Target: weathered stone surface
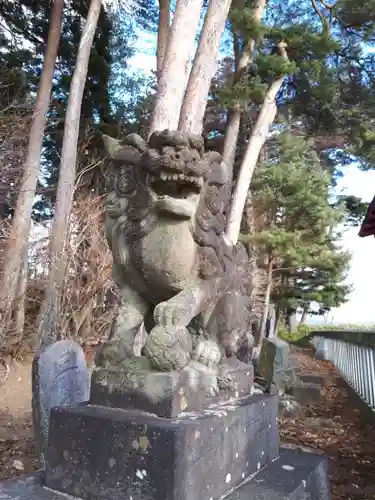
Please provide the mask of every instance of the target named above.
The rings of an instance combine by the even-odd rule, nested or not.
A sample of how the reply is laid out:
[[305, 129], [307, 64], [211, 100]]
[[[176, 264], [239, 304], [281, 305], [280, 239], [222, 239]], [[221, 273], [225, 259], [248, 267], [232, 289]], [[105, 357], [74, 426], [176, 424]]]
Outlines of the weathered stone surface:
[[264, 379], [267, 389], [272, 393], [283, 394], [287, 391], [289, 387], [296, 379], [294, 368], [291, 363], [289, 344], [281, 339], [277, 338], [269, 339], [265, 338], [263, 341], [258, 367], [259, 372]]
[[[230, 198], [227, 169], [219, 153], [204, 151], [204, 142], [201, 136], [166, 130], [152, 134], [147, 143], [137, 134], [130, 134], [120, 142], [105, 136], [105, 144], [114, 168], [108, 187], [107, 206], [107, 237], [113, 256], [113, 276], [120, 289], [120, 306], [110, 336], [97, 357], [94, 382], [109, 380], [110, 388], [103, 383], [97, 394], [120, 384], [119, 393], [125, 386], [121, 376], [116, 380], [112, 369], [125, 373], [135, 356], [135, 339], [142, 325], [148, 333], [142, 351], [153, 369], [162, 372], [179, 372], [192, 362], [201, 365], [201, 378], [207, 378], [205, 385], [214, 392], [219, 388], [221, 375], [219, 364], [226, 364], [226, 359], [235, 356], [248, 333], [248, 309], [251, 284], [247, 252], [241, 243], [234, 248], [224, 238], [225, 214]], [[136, 374], [133, 370], [129, 390], [134, 391], [134, 385], [143, 383], [145, 373]], [[210, 373], [216, 371], [216, 378], [204, 373], [205, 366]], [[171, 376], [167, 383], [158, 384], [169, 390]]]
[[313, 405], [317, 403], [321, 400], [321, 386], [314, 384], [305, 384], [301, 382], [292, 385], [289, 389], [289, 394], [298, 400], [301, 404], [306, 405]]
[[34, 357], [32, 368], [32, 403], [34, 431], [36, 436], [41, 463], [44, 464], [44, 456], [47, 444], [49, 417], [51, 408], [62, 405], [72, 405], [88, 401], [90, 392], [90, 380], [89, 373], [82, 348], [76, 342], [69, 340], [61, 340], [49, 346]]
[[319, 385], [322, 387], [326, 387], [328, 384], [327, 380], [324, 376], [314, 375], [310, 374], [298, 373], [297, 376], [299, 380], [303, 383]]
[[148, 414], [87, 405], [52, 410], [46, 473], [46, 484], [51, 488], [89, 500], [104, 500], [120, 498], [138, 500], [205, 500], [216, 499], [237, 485], [246, 477], [258, 471], [277, 456], [279, 447], [277, 425], [277, 398], [272, 396], [253, 396], [214, 407], [198, 413], [187, 413], [176, 419], [161, 419]]
[[[281, 448], [279, 457], [260, 470], [256, 475], [245, 478], [242, 484], [226, 496], [224, 500], [331, 500], [330, 488], [327, 468], [327, 460], [325, 456], [315, 454], [308, 450], [299, 449], [295, 447]], [[0, 483], [0, 500], [61, 500], [67, 496], [42, 486], [42, 475], [27, 477]], [[117, 498], [133, 498], [123, 496], [119, 497], [109, 496], [105, 500], [113, 500]], [[145, 474], [141, 469], [139, 476]], [[201, 499], [203, 497], [197, 497], [193, 500]], [[142, 497], [147, 500], [151, 497]], [[71, 496], [67, 498], [78, 498]], [[93, 499], [97, 498], [94, 494]]]
[[284, 395], [279, 397], [279, 416], [286, 418], [297, 419], [301, 418], [303, 414], [302, 410], [301, 405], [296, 399], [289, 395]]
[[216, 404], [236, 398], [250, 395], [253, 387], [253, 366], [242, 363], [235, 358], [229, 359], [224, 372], [223, 379], [219, 379], [219, 386], [215, 392], [210, 393], [210, 389], [217, 384], [217, 371], [211, 372], [211, 378], [215, 378], [212, 385], [206, 385], [210, 382], [209, 371], [196, 369], [196, 366], [201, 367], [198, 363], [193, 367], [191, 363], [180, 372], [158, 372], [150, 369], [146, 358], [140, 356], [129, 361], [120, 372], [117, 368], [103, 368], [94, 372], [92, 377], [90, 403], [93, 404], [125, 409], [136, 409], [154, 414], [163, 418], [176, 417], [183, 411], [192, 411], [204, 408], [212, 404]]
[[0, 482], [0, 500], [66, 500], [66, 495], [51, 491], [48, 489], [43, 487], [43, 473], [39, 473], [15, 479]]
[[270, 464], [257, 474], [254, 478], [238, 488], [225, 499], [227, 500], [331, 500], [330, 486], [328, 475], [328, 466], [326, 457], [304, 452], [299, 450], [281, 449], [279, 458]]

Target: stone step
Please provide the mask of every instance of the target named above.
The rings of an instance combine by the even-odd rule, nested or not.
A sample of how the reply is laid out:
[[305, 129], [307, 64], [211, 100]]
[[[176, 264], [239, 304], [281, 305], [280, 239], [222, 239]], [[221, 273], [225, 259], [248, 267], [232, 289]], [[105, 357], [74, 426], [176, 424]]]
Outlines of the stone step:
[[70, 497], [64, 494], [55, 492], [43, 487], [43, 473], [38, 473], [16, 479], [8, 480], [0, 483], [0, 500], [69, 500]]
[[[327, 461], [324, 456], [298, 450], [281, 448], [279, 457], [255, 475], [226, 496], [224, 500], [331, 500], [327, 468]], [[53, 491], [42, 486], [43, 480], [43, 472], [14, 480], [10, 480], [0, 483], [0, 500], [81, 500], [74, 497]], [[107, 500], [115, 500], [112, 496]]]
[[279, 457], [263, 469], [251, 479], [245, 482], [227, 496], [224, 500], [331, 500], [331, 496], [328, 475], [328, 466], [326, 457], [297, 449], [281, 448]]

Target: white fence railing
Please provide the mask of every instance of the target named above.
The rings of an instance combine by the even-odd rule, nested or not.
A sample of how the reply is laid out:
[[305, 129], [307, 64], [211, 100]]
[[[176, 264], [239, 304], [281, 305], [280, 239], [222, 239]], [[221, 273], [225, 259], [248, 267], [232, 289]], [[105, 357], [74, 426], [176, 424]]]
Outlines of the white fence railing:
[[328, 360], [334, 364], [343, 378], [367, 404], [375, 412], [375, 348], [369, 346], [357, 344], [336, 338], [330, 338], [314, 335], [311, 340], [316, 349], [316, 358]]

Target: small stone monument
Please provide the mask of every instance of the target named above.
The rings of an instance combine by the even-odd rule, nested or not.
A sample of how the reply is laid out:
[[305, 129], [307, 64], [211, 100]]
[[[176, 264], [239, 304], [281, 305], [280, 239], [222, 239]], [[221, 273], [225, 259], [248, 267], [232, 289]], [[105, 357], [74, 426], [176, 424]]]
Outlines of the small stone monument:
[[[113, 256], [113, 275], [121, 293], [120, 307], [109, 337], [98, 355], [92, 376], [90, 402], [69, 407], [62, 406], [51, 411], [45, 473], [42, 486], [55, 495], [67, 495], [86, 500], [240, 500], [260, 498], [330, 499], [329, 490], [321, 487], [327, 480], [325, 458], [298, 452], [280, 451], [277, 423], [277, 399], [274, 395], [253, 394], [253, 367], [244, 361], [243, 345], [252, 346], [249, 331], [248, 305], [250, 281], [248, 256], [242, 245], [230, 246], [223, 235], [230, 196], [227, 172], [219, 153], [205, 152], [202, 137], [170, 131], [152, 134], [148, 142], [133, 133], [120, 142], [106, 137], [104, 142], [115, 170], [108, 187], [107, 208], [107, 237]], [[146, 341], [140, 350], [138, 344], [140, 330]], [[42, 497], [58, 500], [59, 496]]]
[[271, 339], [267, 338], [263, 339], [261, 352], [259, 362], [259, 371], [265, 382], [266, 386], [266, 390], [272, 394], [284, 395], [288, 390], [297, 380], [294, 367], [292, 365], [290, 355], [290, 348], [288, 343], [280, 338], [275, 337]]
[[43, 466], [45, 465], [45, 454], [48, 440], [50, 412], [52, 408], [64, 405], [73, 405], [88, 401], [90, 393], [90, 378], [83, 351], [79, 344], [71, 340], [62, 340], [49, 345], [43, 346], [33, 359], [32, 370], [32, 407], [34, 431], [37, 443], [40, 461]]

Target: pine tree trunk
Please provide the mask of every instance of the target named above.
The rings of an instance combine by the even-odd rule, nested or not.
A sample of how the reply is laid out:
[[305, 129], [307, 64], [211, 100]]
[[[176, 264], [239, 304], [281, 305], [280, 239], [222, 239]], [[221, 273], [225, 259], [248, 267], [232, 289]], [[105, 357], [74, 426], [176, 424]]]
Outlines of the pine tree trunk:
[[[243, 212], [252, 177], [262, 148], [268, 136], [270, 127], [274, 122], [277, 112], [276, 97], [284, 81], [285, 76], [282, 76], [271, 85], [267, 92], [262, 106], [253, 131], [247, 146], [246, 152], [243, 160], [235, 190], [229, 215], [226, 233], [232, 244], [236, 245], [238, 240]], [[283, 52], [283, 57], [287, 58], [285, 49], [285, 45], [282, 41], [279, 45], [279, 50]]]
[[304, 325], [305, 324], [307, 320], [308, 312], [309, 308], [307, 304], [303, 309], [300, 321], [300, 325]]
[[264, 304], [262, 317], [259, 334], [258, 341], [258, 345], [256, 346], [256, 350], [258, 357], [261, 350], [263, 340], [265, 336], [267, 320], [270, 300], [272, 288], [273, 261], [271, 255], [269, 258], [267, 268], [267, 285]]
[[[228, 115], [225, 136], [224, 140], [223, 159], [229, 169], [230, 178], [232, 178], [233, 172], [233, 168], [240, 126], [241, 116], [241, 107], [238, 105], [228, 110]], [[237, 63], [236, 71], [234, 77], [234, 84], [240, 81], [245, 71], [252, 59], [256, 41], [251, 38], [245, 46]], [[259, 23], [262, 19], [264, 10], [266, 6], [267, 0], [256, 0], [253, 10], [254, 10], [254, 20]]]
[[169, 34], [167, 48], [164, 56], [163, 69], [158, 83], [157, 94], [154, 110], [152, 116], [149, 134], [166, 129], [177, 130], [181, 108], [186, 86], [189, 62], [193, 54], [194, 49], [196, 32], [198, 27], [203, 0], [177, 0], [177, 4]]
[[46, 118], [50, 102], [52, 83], [60, 37], [64, 0], [55, 0], [52, 7], [51, 20], [41, 76], [30, 131], [27, 156], [24, 168], [23, 177], [19, 186], [19, 192], [10, 235], [8, 239], [3, 266], [3, 273], [0, 285], [0, 320], [2, 324], [0, 328], [0, 341], [10, 317], [12, 307], [16, 292], [19, 275], [23, 264], [23, 256], [28, 244], [31, 217], [40, 167], [40, 163]]
[[274, 333], [276, 337], [278, 335], [278, 331], [280, 324], [282, 313], [280, 302], [278, 302], [276, 306], [275, 325]]
[[25, 316], [25, 306], [28, 278], [27, 280], [28, 264], [28, 245], [25, 245], [24, 252], [22, 260], [22, 264], [18, 279], [17, 289], [14, 307], [14, 323], [15, 335], [17, 338], [17, 343], [21, 344], [24, 338]]
[[82, 100], [86, 80], [89, 61], [93, 41], [101, 9], [102, 0], [92, 0], [81, 38], [77, 56], [77, 61], [71, 82], [65, 122], [56, 205], [52, 228], [49, 252], [50, 256], [50, 265], [47, 288], [39, 317], [38, 336], [42, 344], [47, 344], [58, 340], [59, 307], [66, 271], [66, 247], [73, 200], [76, 171], [77, 149]]
[[162, 73], [164, 58], [167, 46], [170, 26], [170, 0], [159, 0], [159, 15], [158, 28], [157, 51], [157, 78], [159, 82]]
[[297, 329], [296, 320], [296, 311], [291, 309], [287, 311], [287, 316], [288, 328], [290, 333], [295, 333], [296, 329]]
[[179, 130], [186, 132], [188, 131], [197, 134], [201, 133], [208, 95], [212, 78], [213, 78], [216, 67], [220, 44], [225, 25], [232, 0], [211, 0], [207, 11], [203, 28], [201, 33], [197, 50], [188, 82], [183, 102], [178, 126]]

